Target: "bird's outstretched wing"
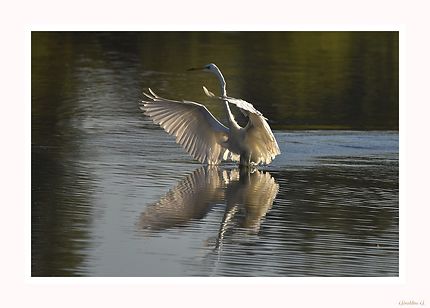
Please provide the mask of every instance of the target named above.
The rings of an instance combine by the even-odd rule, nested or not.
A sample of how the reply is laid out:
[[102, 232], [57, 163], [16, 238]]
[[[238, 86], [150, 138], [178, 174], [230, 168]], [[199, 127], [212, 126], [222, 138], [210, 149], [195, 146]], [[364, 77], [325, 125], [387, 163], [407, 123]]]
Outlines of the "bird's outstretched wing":
[[206, 95], [210, 97], [226, 101], [235, 105], [247, 116], [249, 117], [249, 122], [245, 128], [247, 131], [247, 141], [249, 145], [253, 150], [253, 156], [257, 157], [257, 164], [261, 163], [266, 164], [270, 163], [280, 152], [280, 150], [275, 138], [266, 120], [267, 120], [252, 104], [243, 100], [226, 96], [224, 97], [217, 97], [205, 87], [203, 85], [203, 89]]
[[176, 142], [182, 146], [192, 157], [202, 163], [217, 164], [222, 160], [237, 159], [235, 155], [221, 145], [228, 140], [228, 128], [219, 122], [208, 110], [205, 106], [194, 102], [186, 101], [177, 101], [163, 98], [157, 95], [149, 88], [150, 94], [142, 93], [149, 99], [142, 102], [140, 109], [153, 120], [154, 123], [158, 124], [168, 133], [176, 137]]
[[281, 153], [279, 147], [275, 138], [269, 126], [264, 117], [257, 115], [253, 113], [249, 113], [249, 121], [246, 127], [249, 145], [254, 150], [252, 155], [257, 157], [257, 164], [261, 163], [265, 164], [269, 164], [275, 157]]
[[208, 97], [217, 98], [221, 100], [225, 100], [232, 104], [236, 105], [239, 108], [244, 111], [246, 116], [248, 111], [249, 112], [250, 112], [263, 117], [263, 118], [267, 120], [262, 114], [262, 113], [257, 110], [252, 104], [244, 100], [231, 97], [227, 96], [223, 97], [217, 97], [204, 86], [203, 85], [203, 89], [205, 93]]

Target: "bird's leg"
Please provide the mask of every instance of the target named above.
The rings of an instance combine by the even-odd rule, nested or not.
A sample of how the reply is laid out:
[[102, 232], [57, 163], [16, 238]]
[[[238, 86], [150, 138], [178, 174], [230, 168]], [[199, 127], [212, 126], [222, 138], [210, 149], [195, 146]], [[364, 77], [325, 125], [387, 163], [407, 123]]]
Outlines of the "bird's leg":
[[244, 152], [240, 154], [240, 161], [239, 165], [241, 166], [245, 166], [247, 167], [251, 165], [251, 154], [252, 153]]
[[245, 153], [243, 153], [240, 155], [240, 159], [239, 166], [247, 166], [248, 164], [248, 160]]

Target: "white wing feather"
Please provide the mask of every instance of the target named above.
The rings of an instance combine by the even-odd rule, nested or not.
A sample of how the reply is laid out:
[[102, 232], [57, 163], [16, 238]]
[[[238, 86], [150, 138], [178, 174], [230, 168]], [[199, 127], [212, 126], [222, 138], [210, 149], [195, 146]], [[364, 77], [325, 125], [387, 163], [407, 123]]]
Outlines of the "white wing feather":
[[141, 110], [152, 119], [154, 123], [158, 124], [168, 133], [176, 137], [176, 142], [182, 146], [192, 157], [202, 163], [217, 164], [224, 159], [238, 160], [238, 156], [232, 153], [222, 145], [228, 140], [228, 133], [229, 129], [219, 122], [208, 110], [205, 106], [194, 102], [186, 101], [177, 101], [163, 98], [158, 96], [150, 89], [148, 89], [151, 94], [143, 93], [150, 100], [142, 101]]
[[246, 137], [250, 147], [253, 149], [252, 156], [256, 158], [257, 164], [261, 163], [265, 164], [269, 164], [275, 157], [281, 153], [279, 147], [275, 138], [269, 126], [264, 117], [250, 112], [249, 114], [249, 122], [245, 128], [247, 131]]
[[281, 152], [272, 131], [266, 120], [267, 120], [252, 104], [244, 100], [226, 96], [220, 97], [216, 96], [205, 87], [203, 85], [203, 89], [206, 95], [210, 97], [226, 101], [235, 105], [246, 115], [249, 117], [249, 121], [246, 127], [244, 128], [247, 132], [246, 137], [246, 141], [252, 150], [252, 156], [256, 158], [254, 160], [257, 164], [261, 163], [268, 164]]
[[227, 96], [219, 97], [216, 96], [211, 92], [204, 86], [203, 85], [203, 89], [206, 95], [212, 98], [216, 98], [222, 100], [228, 101], [230, 103], [235, 105], [242, 110], [253, 113], [262, 117], [267, 120], [262, 114], [262, 113], [257, 110], [252, 104], [244, 100], [231, 97]]

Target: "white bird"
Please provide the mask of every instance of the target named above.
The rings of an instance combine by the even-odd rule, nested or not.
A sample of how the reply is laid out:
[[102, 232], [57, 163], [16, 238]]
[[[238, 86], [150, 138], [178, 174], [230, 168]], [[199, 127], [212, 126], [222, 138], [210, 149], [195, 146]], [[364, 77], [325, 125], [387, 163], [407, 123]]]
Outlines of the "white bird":
[[[210, 63], [199, 69], [192, 68], [188, 70], [200, 70], [214, 74], [220, 82], [221, 96], [217, 97], [203, 86], [206, 95], [219, 99], [224, 103], [228, 122], [226, 126], [219, 122], [208, 110], [204, 105], [189, 101], [179, 101], [162, 98], [149, 89], [150, 94], [143, 93], [149, 100], [142, 101], [141, 110], [152, 119], [154, 123], [159, 124], [168, 134], [176, 136], [176, 142], [182, 146], [190, 155], [201, 163], [218, 164], [223, 160], [239, 161], [240, 165], [246, 166], [270, 163], [280, 152], [279, 147], [265, 117], [248, 102], [227, 96], [225, 79], [216, 64]], [[244, 127], [239, 126], [229, 107], [229, 103], [236, 105], [248, 118], [248, 124]]]

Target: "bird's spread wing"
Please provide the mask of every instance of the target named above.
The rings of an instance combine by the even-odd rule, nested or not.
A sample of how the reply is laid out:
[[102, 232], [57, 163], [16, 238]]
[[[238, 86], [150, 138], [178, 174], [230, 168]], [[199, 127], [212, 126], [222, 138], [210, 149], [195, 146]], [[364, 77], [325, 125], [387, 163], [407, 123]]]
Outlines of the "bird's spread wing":
[[194, 102], [186, 101], [178, 101], [162, 98], [149, 89], [150, 94], [144, 93], [148, 100], [142, 101], [141, 110], [152, 119], [154, 123], [159, 124], [168, 133], [176, 137], [176, 142], [182, 146], [191, 156], [202, 163], [217, 164], [223, 159], [232, 159], [232, 153], [221, 145], [228, 140], [228, 128], [215, 119], [205, 106]]
[[257, 110], [252, 104], [244, 100], [231, 97], [227, 96], [223, 97], [217, 97], [205, 87], [203, 85], [203, 89], [206, 95], [213, 98], [219, 98], [217, 99], [228, 101], [228, 103], [234, 104], [235, 105], [242, 110], [245, 111], [245, 115], [247, 115], [246, 112], [250, 112], [255, 114], [261, 116], [267, 120], [262, 114], [262, 113]]
[[264, 117], [257, 115], [253, 113], [249, 113], [249, 121], [246, 127], [248, 141], [253, 151], [252, 155], [257, 157], [257, 163], [269, 164], [276, 156], [280, 154], [280, 150], [276, 140], [267, 122]]
[[249, 122], [245, 128], [247, 131], [247, 142], [253, 150], [252, 156], [256, 157], [257, 164], [261, 163], [268, 164], [274, 159], [276, 155], [280, 154], [280, 150], [275, 138], [266, 120], [267, 120], [252, 104], [241, 99], [229, 97], [217, 97], [205, 87], [203, 87], [205, 94], [210, 97], [226, 101], [235, 105], [244, 113], [249, 117]]

